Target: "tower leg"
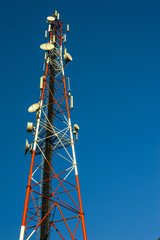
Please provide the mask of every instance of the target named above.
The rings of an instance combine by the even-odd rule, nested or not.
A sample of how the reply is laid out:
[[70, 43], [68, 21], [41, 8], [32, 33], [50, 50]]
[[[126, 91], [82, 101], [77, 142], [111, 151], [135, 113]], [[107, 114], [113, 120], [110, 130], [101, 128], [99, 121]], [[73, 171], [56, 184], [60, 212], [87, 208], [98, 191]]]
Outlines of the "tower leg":
[[78, 175], [77, 173], [76, 178], [77, 185], [78, 195], [80, 208], [81, 218], [82, 226], [83, 236], [84, 240], [87, 240], [87, 237], [85, 224], [84, 215], [82, 205], [82, 200], [81, 199], [80, 188]]
[[23, 240], [24, 238], [24, 236], [25, 226], [21, 226], [20, 235], [19, 240]]

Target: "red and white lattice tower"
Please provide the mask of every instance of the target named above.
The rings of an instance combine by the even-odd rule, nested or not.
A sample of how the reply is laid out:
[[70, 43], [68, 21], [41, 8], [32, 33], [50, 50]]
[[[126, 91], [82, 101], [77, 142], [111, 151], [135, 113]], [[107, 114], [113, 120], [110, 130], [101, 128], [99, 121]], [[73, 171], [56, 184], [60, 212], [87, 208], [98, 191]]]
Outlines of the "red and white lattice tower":
[[[63, 22], [59, 18], [59, 14], [55, 10], [55, 14], [47, 18], [48, 27], [48, 31], [45, 31], [45, 37], [49, 41], [40, 47], [45, 51], [43, 74], [40, 80], [40, 99], [38, 103], [32, 105], [28, 111], [36, 113], [36, 124], [30, 123], [27, 124], [27, 132], [32, 132], [34, 140], [29, 144], [26, 140], [25, 155], [28, 151], [31, 156], [31, 162], [25, 201], [21, 228], [20, 233], [20, 240], [28, 239], [45, 240], [72, 239], [76, 240], [87, 239], [79, 182], [75, 150], [75, 143], [77, 139], [79, 127], [76, 123], [72, 128], [70, 115], [70, 111], [73, 107], [73, 97], [70, 92], [70, 85], [67, 90], [64, 68], [73, 59], [67, 51], [64, 45], [66, 41], [66, 34], [63, 33], [70, 31], [67, 23], [65, 31]], [[67, 81], [69, 86], [69, 81]]]

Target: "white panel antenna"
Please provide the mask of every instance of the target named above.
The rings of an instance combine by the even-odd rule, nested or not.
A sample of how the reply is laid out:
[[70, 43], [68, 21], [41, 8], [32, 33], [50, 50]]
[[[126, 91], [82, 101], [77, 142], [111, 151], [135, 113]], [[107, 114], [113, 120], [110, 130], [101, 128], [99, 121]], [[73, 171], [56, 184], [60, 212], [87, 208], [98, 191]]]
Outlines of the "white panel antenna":
[[63, 42], [66, 43], [66, 34], [64, 34], [63, 37]]
[[27, 139], [26, 138], [25, 151], [25, 156], [30, 148], [30, 146]]
[[43, 84], [44, 78], [46, 76], [41, 76], [40, 81], [40, 90], [44, 89], [43, 88]]
[[45, 31], [45, 39], [47, 39], [47, 38], [48, 33], [46, 29]]
[[67, 32], [69, 32], [69, 24], [67, 24]]
[[70, 107], [72, 111], [73, 109], [73, 96], [70, 96]]

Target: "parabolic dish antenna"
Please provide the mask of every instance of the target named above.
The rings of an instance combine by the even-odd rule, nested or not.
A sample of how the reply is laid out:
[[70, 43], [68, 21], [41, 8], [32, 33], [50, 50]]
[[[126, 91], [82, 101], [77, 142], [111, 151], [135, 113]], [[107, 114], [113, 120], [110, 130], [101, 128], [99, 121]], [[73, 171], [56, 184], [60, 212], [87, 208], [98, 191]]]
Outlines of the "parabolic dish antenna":
[[52, 50], [54, 47], [54, 45], [49, 43], [45, 43], [45, 44], [40, 45], [40, 48], [43, 50]]
[[64, 56], [65, 61], [68, 62], [72, 61], [72, 58], [70, 54], [69, 53], [65, 53]]
[[77, 131], [81, 128], [77, 125], [79, 124], [74, 124], [74, 127]]
[[39, 103], [34, 103], [36, 104], [31, 105], [28, 110], [28, 112], [34, 112], [39, 109]]
[[51, 16], [47, 17], [47, 22], [49, 23], [53, 23], [55, 21], [55, 17]]

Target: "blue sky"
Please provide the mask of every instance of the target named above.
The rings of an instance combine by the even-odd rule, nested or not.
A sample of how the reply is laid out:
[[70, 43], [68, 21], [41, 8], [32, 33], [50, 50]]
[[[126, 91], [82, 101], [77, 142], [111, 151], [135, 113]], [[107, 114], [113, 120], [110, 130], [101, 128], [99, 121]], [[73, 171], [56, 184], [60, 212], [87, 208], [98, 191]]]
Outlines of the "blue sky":
[[24, 156], [24, 146], [27, 135], [26, 130], [27, 121], [34, 121], [34, 117], [27, 112], [28, 107], [38, 100], [39, 94], [39, 78], [42, 74], [43, 53], [38, 46], [45, 42], [44, 31], [46, 27], [46, 17], [58, 10], [63, 21], [70, 24], [70, 32], [67, 36], [67, 47], [74, 60], [68, 67], [66, 75], [70, 77], [72, 92], [74, 96], [74, 110], [72, 114], [72, 122], [76, 122], [80, 125], [79, 140], [76, 147], [80, 181], [88, 239], [95, 240], [144, 240], [157, 239], [160, 235], [160, 190], [159, 186], [160, 170], [160, 76], [160, 1], [120, 1], [116, 0], [110, 1], [56, 1], [30, 1], [21, 1], [5, 1], [0, 9], [1, 49], [1, 92], [0, 96], [1, 106], [1, 172], [0, 177], [1, 199], [0, 238], [5, 240], [18, 239], [22, 216], [25, 196], [25, 188], [29, 171], [30, 158]]

